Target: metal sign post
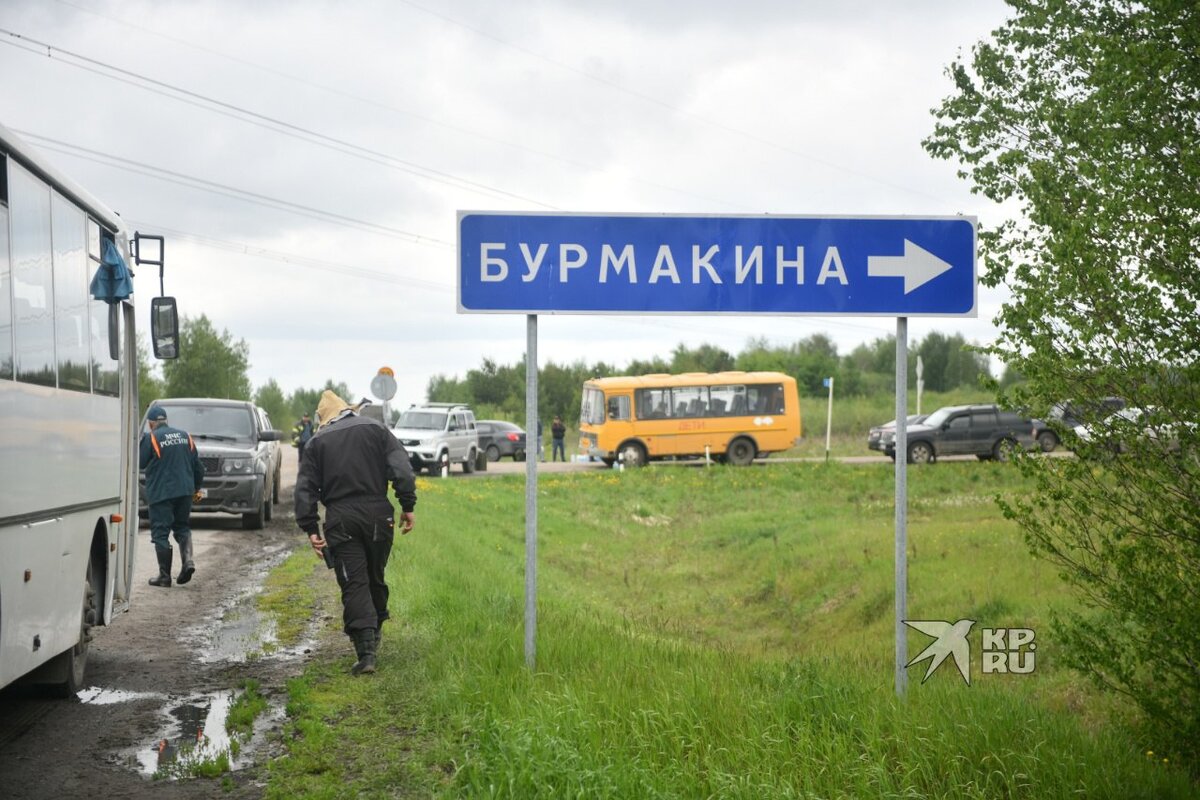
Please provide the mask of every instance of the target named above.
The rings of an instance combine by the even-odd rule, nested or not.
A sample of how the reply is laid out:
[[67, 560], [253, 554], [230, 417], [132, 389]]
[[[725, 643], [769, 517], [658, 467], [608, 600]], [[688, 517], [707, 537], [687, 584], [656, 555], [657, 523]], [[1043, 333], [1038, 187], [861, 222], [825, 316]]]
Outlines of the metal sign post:
[[896, 380], [895, 497], [895, 690], [898, 696], [904, 697], [907, 687], [907, 642], [904, 621], [907, 617], [907, 380], [907, 318], [900, 316], [897, 320], [896, 347]]
[[[703, 314], [845, 316], [884, 316], [897, 318], [895, 616], [896, 692], [905, 692], [906, 641], [902, 621], [906, 616], [907, 317], [914, 316], [977, 317], [976, 219], [962, 216], [842, 217], [528, 213], [459, 211], [457, 312], [523, 314], [527, 316], [527, 436], [537, 436], [537, 314]], [[526, 572], [525, 657], [530, 669], [535, 663], [536, 613], [537, 457], [526, 462]], [[827, 420], [827, 461], [830, 449], [832, 382], [829, 378], [830, 404]]]
[[832, 407], [834, 378], [832, 376], [824, 379], [823, 383], [829, 389], [827, 415], [827, 424], [825, 458], [827, 464], [830, 458], [831, 440]]
[[530, 457], [531, 451], [528, 445], [528, 437], [536, 434], [539, 414], [538, 403], [537, 315], [531, 314], [527, 316], [526, 395], [526, 427], [527, 433], [526, 460], [525, 591], [525, 632], [524, 649], [526, 666], [531, 670], [535, 667], [536, 647], [537, 591], [537, 489], [538, 475], [537, 466], [540, 456]]

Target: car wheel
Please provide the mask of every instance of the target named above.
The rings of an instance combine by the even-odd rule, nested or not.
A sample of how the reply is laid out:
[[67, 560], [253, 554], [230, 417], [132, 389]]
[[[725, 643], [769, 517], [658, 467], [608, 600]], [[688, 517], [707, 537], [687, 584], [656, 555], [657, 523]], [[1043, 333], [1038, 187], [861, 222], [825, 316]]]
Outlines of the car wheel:
[[274, 477], [272, 493], [272, 502], [277, 505], [280, 501], [280, 499], [281, 468], [277, 467]]
[[727, 454], [729, 463], [738, 466], [747, 466], [752, 463], [756, 452], [754, 445], [747, 438], [739, 437], [731, 442], [728, 448]]
[[992, 455], [993, 459], [999, 462], [1006, 462], [1010, 460], [1017, 445], [1012, 439], [1001, 439], [994, 446]]
[[646, 452], [643, 446], [636, 442], [628, 442], [622, 446], [619, 452], [622, 463], [628, 467], [635, 468], [644, 466], [648, 460]]
[[1059, 442], [1057, 435], [1053, 431], [1047, 430], [1038, 434], [1037, 439], [1038, 444], [1042, 452], [1047, 453], [1051, 452], [1055, 450]]
[[491, 462], [496, 462], [499, 460], [500, 456], [499, 448], [495, 445], [489, 445], [486, 449], [486, 459]]
[[908, 462], [915, 464], [926, 464], [931, 463], [936, 459], [931, 445], [927, 442], [919, 441], [909, 445], [908, 450]]
[[518, 450], [514, 452], [513, 457], [514, 462], [524, 462], [526, 459], [526, 455], [524, 450]]
[[489, 462], [485, 452], [480, 452], [476, 455], [475, 464], [476, 471], [482, 472], [483, 471], [487, 471]]
[[477, 451], [472, 448], [468, 453], [466, 458], [462, 463], [462, 469], [464, 474], [472, 474], [475, 470]]
[[270, 498], [269, 498], [264, 501], [263, 512], [263, 517], [264, 521], [269, 521], [273, 519], [273, 504]]
[[264, 512], [261, 508], [257, 513], [247, 513], [242, 515], [242, 528], [248, 530], [261, 530], [264, 526]]

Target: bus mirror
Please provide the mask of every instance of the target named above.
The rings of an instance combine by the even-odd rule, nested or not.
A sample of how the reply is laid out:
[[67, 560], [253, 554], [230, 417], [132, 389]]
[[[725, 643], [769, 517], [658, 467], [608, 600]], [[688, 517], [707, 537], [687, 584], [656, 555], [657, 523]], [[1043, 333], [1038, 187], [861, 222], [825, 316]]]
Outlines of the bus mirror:
[[176, 302], [174, 297], [156, 297], [152, 299], [151, 316], [151, 335], [155, 357], [161, 359], [174, 359], [178, 357], [179, 345], [179, 328]]

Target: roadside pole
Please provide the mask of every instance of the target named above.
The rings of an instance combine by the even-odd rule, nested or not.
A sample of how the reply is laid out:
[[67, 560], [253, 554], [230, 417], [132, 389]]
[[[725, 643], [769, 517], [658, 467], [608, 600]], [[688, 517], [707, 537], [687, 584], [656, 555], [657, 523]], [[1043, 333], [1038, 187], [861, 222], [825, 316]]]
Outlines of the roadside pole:
[[830, 458], [831, 442], [831, 432], [832, 410], [833, 390], [834, 378], [831, 376], [824, 380], [825, 385], [829, 390], [828, 398], [827, 421], [825, 460], [827, 464]]
[[905, 668], [907, 661], [906, 632], [903, 620], [907, 618], [907, 564], [906, 560], [907, 542], [907, 482], [907, 317], [898, 317], [896, 337], [896, 378], [895, 489], [895, 676], [895, 692], [900, 697], [905, 697], [907, 686], [907, 674]]
[[[527, 449], [526, 466], [525, 583], [525, 664], [531, 670], [535, 667], [536, 643], [537, 589], [537, 457], [529, 458]], [[538, 419], [537, 315], [531, 313], [527, 316], [526, 393], [526, 431], [536, 432]]]

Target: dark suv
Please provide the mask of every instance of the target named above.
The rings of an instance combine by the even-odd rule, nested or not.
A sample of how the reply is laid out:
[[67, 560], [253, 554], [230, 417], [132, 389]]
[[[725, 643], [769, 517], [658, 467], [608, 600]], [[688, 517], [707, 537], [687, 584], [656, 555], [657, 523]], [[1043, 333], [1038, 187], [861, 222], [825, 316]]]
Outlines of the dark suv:
[[[975, 455], [981, 460], [1007, 460], [1010, 449], [1017, 447], [1031, 449], [1037, 446], [1035, 431], [1045, 427], [1042, 423], [999, 409], [995, 405], [946, 406], [934, 412], [921, 424], [910, 426], [907, 431], [908, 462], [913, 463], [929, 463], [944, 455]], [[884, 431], [881, 440], [882, 449], [891, 457], [895, 458], [895, 429]]]
[[[243, 529], [260, 529], [273, 517], [273, 505], [279, 503], [281, 468], [280, 431], [272, 428], [266, 412], [251, 402], [219, 399], [171, 398], [153, 402], [167, 411], [168, 425], [185, 431], [192, 436], [206, 472], [202, 489], [205, 496], [192, 506], [194, 511], [241, 514]], [[141, 510], [145, 511], [144, 491], [140, 500]], [[142, 431], [148, 430], [143, 418]]]

